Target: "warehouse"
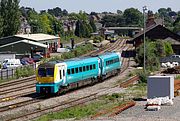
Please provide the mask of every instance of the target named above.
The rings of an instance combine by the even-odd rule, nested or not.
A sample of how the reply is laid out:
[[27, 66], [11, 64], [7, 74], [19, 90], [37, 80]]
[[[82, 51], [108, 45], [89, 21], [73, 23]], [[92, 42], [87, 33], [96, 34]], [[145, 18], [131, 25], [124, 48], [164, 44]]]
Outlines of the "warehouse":
[[59, 45], [59, 37], [54, 36], [45, 34], [19, 34], [21, 35], [17, 35], [1, 38], [0, 41], [0, 52], [10, 51], [11, 52], [15, 52], [18, 56], [18, 54], [23, 55], [31, 54], [33, 53], [40, 52], [47, 56], [49, 53], [56, 52], [57, 48]]

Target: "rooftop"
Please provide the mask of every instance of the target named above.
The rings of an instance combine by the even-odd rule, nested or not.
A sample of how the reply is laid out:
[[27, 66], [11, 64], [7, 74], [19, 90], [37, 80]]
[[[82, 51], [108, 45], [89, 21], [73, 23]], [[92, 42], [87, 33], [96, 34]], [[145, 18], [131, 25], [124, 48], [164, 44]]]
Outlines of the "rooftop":
[[38, 41], [45, 40], [58, 39], [60, 38], [52, 35], [51, 35], [39, 33], [40, 34], [19, 34], [14, 36], [19, 37], [26, 39]]

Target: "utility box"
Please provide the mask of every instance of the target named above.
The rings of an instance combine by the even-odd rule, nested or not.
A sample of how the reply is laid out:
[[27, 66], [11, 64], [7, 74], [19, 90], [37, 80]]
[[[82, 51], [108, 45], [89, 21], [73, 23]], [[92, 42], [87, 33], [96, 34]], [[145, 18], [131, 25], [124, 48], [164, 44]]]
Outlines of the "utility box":
[[157, 97], [164, 97], [168, 96], [171, 99], [175, 98], [174, 97], [174, 77], [172, 76], [149, 76], [147, 82], [147, 90], [148, 90], [147, 94], [147, 98], [150, 99]]

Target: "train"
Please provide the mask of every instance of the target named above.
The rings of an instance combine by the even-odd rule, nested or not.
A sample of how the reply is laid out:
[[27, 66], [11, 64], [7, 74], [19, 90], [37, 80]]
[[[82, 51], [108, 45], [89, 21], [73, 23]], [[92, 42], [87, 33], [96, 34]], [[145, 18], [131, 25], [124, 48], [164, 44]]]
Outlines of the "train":
[[41, 94], [57, 94], [62, 93], [62, 91], [68, 90], [84, 86], [84, 85], [93, 84], [102, 81], [107, 78], [111, 76], [119, 74], [121, 67], [122, 63], [121, 58], [121, 54], [118, 52], [107, 52], [101, 55], [85, 57], [75, 58], [63, 61], [50, 61], [39, 65], [36, 72], [36, 81], [37, 79], [36, 88], [36, 93]]

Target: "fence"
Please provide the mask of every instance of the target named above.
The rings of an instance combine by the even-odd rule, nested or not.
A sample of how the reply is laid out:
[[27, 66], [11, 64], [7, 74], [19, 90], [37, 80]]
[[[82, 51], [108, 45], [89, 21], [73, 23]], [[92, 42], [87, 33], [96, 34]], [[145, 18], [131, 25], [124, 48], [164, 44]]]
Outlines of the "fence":
[[14, 68], [4, 69], [0, 70], [0, 80], [4, 80], [14, 78], [15, 77], [16, 79], [16, 73], [17, 69], [22, 68], [31, 67], [35, 70], [37, 65], [35, 64], [29, 64], [31, 65], [26, 65]]

